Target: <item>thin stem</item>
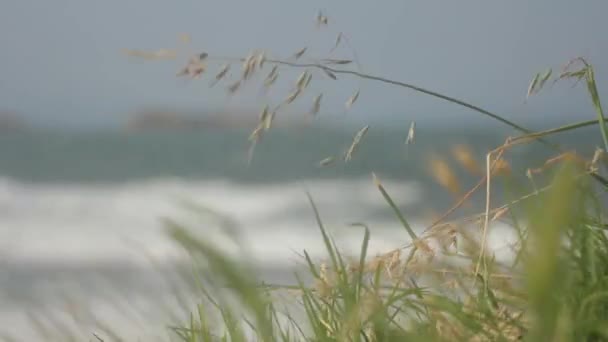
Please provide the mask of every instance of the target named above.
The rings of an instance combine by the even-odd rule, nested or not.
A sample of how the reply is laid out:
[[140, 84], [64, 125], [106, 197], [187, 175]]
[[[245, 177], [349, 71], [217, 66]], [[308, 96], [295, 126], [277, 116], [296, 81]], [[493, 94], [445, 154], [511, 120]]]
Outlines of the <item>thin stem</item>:
[[[462, 100], [436, 92], [411, 84], [365, 73], [357, 71], [333, 68], [328, 66], [317, 63], [301, 63], [275, 59], [267, 59], [266, 62], [300, 68], [315, 68], [325, 70], [335, 74], [346, 74], [355, 76], [360, 78], [397, 86], [409, 89], [450, 102], [475, 111], [502, 123], [523, 133], [528, 134], [534, 133], [532, 131], [501, 116]], [[243, 62], [246, 58], [218, 57], [213, 57], [209, 59], [218, 59], [236, 62]], [[538, 141], [558, 151], [559, 151], [559, 146], [539, 138]]]
[[[540, 137], [568, 131], [573, 130], [584, 127], [596, 125], [600, 123], [600, 119], [593, 119], [595, 120], [590, 120], [578, 122], [571, 124], [569, 124], [555, 128], [536, 132], [516, 137], [511, 140], [513, 141], [521, 140], [523, 139], [536, 138]], [[605, 121], [608, 118], [604, 118]]]
[[459, 99], [445, 95], [411, 84], [399, 81], [388, 79], [383, 77], [375, 76], [360, 72], [351, 70], [338, 69], [315, 63], [298, 63], [279, 60], [268, 60], [268, 62], [295, 67], [316, 68], [327, 70], [336, 74], [349, 74], [361, 78], [398, 86], [406, 88], [454, 103], [478, 112], [486, 116], [490, 117], [515, 129], [521, 132], [528, 134], [533, 132], [515, 123], [489, 111]]

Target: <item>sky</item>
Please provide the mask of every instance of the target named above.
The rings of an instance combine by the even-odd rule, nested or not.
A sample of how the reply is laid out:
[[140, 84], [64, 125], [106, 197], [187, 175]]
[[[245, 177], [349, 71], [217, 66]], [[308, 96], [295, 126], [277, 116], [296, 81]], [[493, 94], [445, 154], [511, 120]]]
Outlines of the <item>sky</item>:
[[[271, 95], [263, 95], [254, 84], [232, 98], [226, 95], [226, 83], [209, 89], [209, 79], [220, 65], [209, 65], [209, 73], [196, 82], [179, 79], [174, 75], [187, 57], [186, 52], [207, 52], [211, 56], [245, 57], [252, 49], [264, 49], [273, 57], [286, 58], [304, 46], [308, 46], [306, 57], [324, 58], [332, 47], [338, 32], [344, 32], [356, 52], [363, 72], [414, 84], [466, 100], [520, 122], [593, 118], [594, 114], [584, 89], [559, 84], [524, 103], [527, 87], [534, 74], [550, 67], [559, 67], [573, 57], [584, 56], [595, 65], [600, 95], [608, 96], [608, 26], [603, 17], [608, 11], [608, 2], [604, 0], [394, 0], [376, 1], [342, 0], [323, 1], [259, 0], [104, 0], [6, 0], [0, 12], [0, 111], [18, 112], [34, 123], [70, 127], [104, 127], [118, 124], [133, 112], [146, 108], [211, 109], [249, 108], [256, 110], [266, 103], [276, 102], [289, 93], [291, 84], [300, 71], [285, 72]], [[324, 93], [321, 114], [346, 119], [378, 120], [388, 123], [391, 119], [434, 120], [450, 124], [468, 122], [491, 122], [468, 110], [409, 90], [346, 77], [334, 81], [316, 75], [311, 84], [311, 92], [294, 103], [296, 110], [308, 110], [316, 93]], [[180, 59], [173, 61], [139, 61], [121, 53], [124, 48], [148, 50], [180, 48]], [[360, 92], [359, 100], [348, 114], [344, 115], [344, 103], [358, 88]], [[320, 9], [329, 17], [329, 26], [320, 29], [315, 28], [315, 17]], [[348, 45], [342, 45], [331, 57], [353, 58]], [[191, 35], [190, 47], [180, 43], [178, 37], [183, 33]]]

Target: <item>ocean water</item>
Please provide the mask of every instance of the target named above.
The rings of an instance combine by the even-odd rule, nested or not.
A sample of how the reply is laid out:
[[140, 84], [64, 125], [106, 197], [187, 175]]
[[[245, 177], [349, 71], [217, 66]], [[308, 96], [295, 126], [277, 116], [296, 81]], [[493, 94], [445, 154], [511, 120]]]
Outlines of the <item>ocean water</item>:
[[[161, 219], [168, 218], [178, 221], [199, 237], [212, 240], [228, 253], [247, 253], [260, 268], [260, 276], [267, 281], [285, 283], [290, 281], [294, 265], [300, 262], [298, 254], [305, 248], [313, 257], [323, 258], [324, 250], [306, 192], [312, 195], [328, 228], [335, 235], [344, 251], [355, 253], [360, 247], [363, 231], [348, 224], [363, 221], [371, 228], [370, 254], [374, 254], [408, 243], [408, 237], [370, 180], [374, 171], [416, 229], [422, 230], [433, 214], [446, 210], [456, 199], [435, 182], [428, 171], [428, 158], [433, 155], [449, 156], [450, 148], [459, 143], [470, 145], [482, 165], [486, 152], [502, 143], [511, 132], [497, 129], [459, 129], [419, 125], [414, 145], [404, 145], [407, 128], [392, 127], [370, 128], [351, 162], [319, 167], [318, 162], [329, 156], [340, 157], [349, 146], [357, 129], [318, 127], [281, 128], [270, 132], [256, 148], [252, 162], [247, 164], [248, 131], [239, 129], [147, 132], [33, 132], [0, 136], [0, 331], [29, 341], [42, 340], [32, 325], [31, 312], [43, 313], [44, 317], [62, 317], [60, 312], [79, 310], [90, 312], [125, 336], [164, 336], [167, 318], [159, 303], [176, 301], [175, 294], [166, 281], [174, 264], [188, 263], [184, 253], [167, 235]], [[512, 150], [508, 157], [516, 174], [521, 165], [539, 166], [538, 161], [554, 155], [538, 144]], [[562, 135], [556, 141], [585, 155], [592, 155], [600, 137], [591, 130]], [[93, 318], [81, 313], [79, 324], [68, 318], [63, 324], [80, 327], [87, 341], [93, 332], [104, 333]], [[453, 164], [465, 189], [477, 180]], [[481, 209], [484, 196], [475, 196], [462, 215]], [[225, 238], [228, 227], [236, 232], [243, 245], [235, 245]], [[507, 236], [491, 235], [491, 245], [498, 249], [507, 242]], [[203, 208], [197, 212], [187, 209], [186, 202]], [[503, 202], [499, 190], [493, 203]]]

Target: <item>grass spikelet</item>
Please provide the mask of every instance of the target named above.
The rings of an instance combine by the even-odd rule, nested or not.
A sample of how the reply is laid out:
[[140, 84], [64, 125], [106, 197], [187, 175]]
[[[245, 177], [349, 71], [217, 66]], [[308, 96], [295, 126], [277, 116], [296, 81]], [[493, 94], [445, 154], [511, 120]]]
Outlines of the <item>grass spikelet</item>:
[[296, 82], [296, 88], [301, 89], [303, 89], [303, 87], [308, 77], [308, 71], [304, 70], [297, 79]]
[[353, 139], [353, 141], [345, 156], [344, 161], [347, 162], [351, 160], [353, 155], [360, 143], [363, 137], [365, 136], [368, 131], [370, 125], [366, 125], [366, 126], [359, 130], [356, 134]]
[[552, 74], [552, 69], [548, 69], [548, 70], [541, 74], [542, 73], [537, 73], [531, 82], [528, 88], [527, 97], [527, 98], [531, 96], [532, 95], [537, 94], [543, 88], [545, 84], [551, 76]]
[[193, 78], [198, 78], [203, 74], [206, 69], [206, 67], [204, 64], [200, 63], [199, 64], [192, 66], [192, 68], [190, 70], [190, 76]]
[[311, 110], [311, 114], [314, 116], [315, 116], [319, 113], [323, 94], [321, 93], [314, 98], [313, 102], [313, 106]]
[[264, 123], [264, 128], [266, 131], [270, 129], [276, 115], [276, 111], [271, 111], [266, 117], [263, 123]]
[[265, 122], [269, 113], [269, 107], [270, 106], [266, 105], [265, 106], [260, 114], [259, 118], [260, 122]]
[[267, 76], [266, 79], [269, 79], [276, 74], [278, 74], [278, 65], [275, 65], [271, 70]]
[[258, 64], [256, 57], [252, 57], [249, 61], [249, 69], [250, 71], [249, 76], [251, 76], [255, 71]]
[[259, 119], [259, 129], [263, 129], [264, 131], [268, 131], [271, 127], [274, 120], [275, 114], [276, 116], [276, 111], [270, 111], [269, 105], [266, 105], [260, 114]]
[[257, 57], [257, 66], [259, 70], [263, 69], [263, 67], [266, 61], [266, 56], [264, 51], [262, 51]]
[[538, 85], [537, 89], [539, 89], [536, 91], [540, 91], [551, 76], [552, 74], [552, 69], [548, 69], [542, 76]]
[[592, 159], [589, 165], [588, 169], [592, 172], [598, 172], [599, 170], [599, 165], [598, 167], [599, 162], [605, 158], [605, 154], [604, 150], [598, 147], [595, 151]]
[[343, 33], [341, 32], [339, 32], [337, 36], [333, 47], [330, 51], [330, 53], [337, 49], [342, 39]]
[[492, 171], [492, 175], [508, 175], [511, 173], [511, 169], [510, 164], [503, 158], [499, 158], [501, 159], [496, 160]]
[[451, 246], [452, 247], [457, 248], [458, 243], [457, 242], [457, 229], [448, 225], [447, 229], [442, 230], [441, 234], [438, 234], [436, 238], [442, 250], [445, 251], [449, 250]]
[[261, 137], [263, 133], [265, 127], [264, 124], [259, 124], [253, 131], [250, 135], [248, 140], [251, 142], [258, 142]]
[[187, 65], [178, 72], [176, 76], [180, 77], [183, 76], [188, 76], [192, 78], [199, 78], [206, 69], [206, 65], [202, 62], [207, 58], [207, 53], [201, 53], [190, 58]]
[[536, 86], [540, 77], [540, 75], [541, 74], [537, 73], [530, 83], [528, 89], [527, 93], [527, 97], [530, 97], [534, 92], [536, 88]]
[[405, 144], [408, 145], [414, 143], [415, 135], [415, 125], [416, 127], [415, 121], [412, 121], [409, 128], [407, 137], [405, 141]]
[[253, 73], [255, 68], [256, 62], [256, 56], [252, 54], [250, 54], [244, 61], [242, 65], [242, 78], [245, 80], [249, 79], [249, 78]]
[[304, 81], [303, 89], [307, 88], [311, 81], [312, 77], [312, 73], [309, 73], [307, 77], [305, 83]]
[[319, 162], [319, 166], [322, 167], [324, 167], [334, 163], [336, 160], [336, 158], [332, 156], [325, 158]]
[[413, 245], [420, 251], [424, 254], [428, 256], [434, 257], [435, 253], [431, 247], [429, 245], [424, 239], [416, 239], [413, 241]]
[[201, 65], [194, 67], [191, 72], [191, 77], [194, 78], [200, 78], [202, 74], [203, 74], [205, 70], [205, 66], [201, 64]]
[[322, 69], [327, 76], [334, 80], [337, 80], [337, 77], [334, 73], [327, 69], [326, 68], [322, 68]]
[[274, 66], [273, 68], [266, 78], [264, 82], [265, 87], [267, 88], [274, 84], [277, 79], [279, 74], [278, 71], [278, 66]]
[[462, 166], [470, 173], [474, 175], [479, 175], [483, 174], [482, 168], [477, 162], [473, 155], [471, 149], [467, 146], [462, 144], [458, 144], [451, 149], [452, 155], [458, 162]]
[[317, 28], [320, 28], [322, 26], [327, 26], [328, 24], [328, 18], [321, 12], [323, 11], [319, 11], [316, 18], [316, 24]]
[[[563, 79], [575, 79], [577, 83], [587, 76], [587, 71], [588, 65], [585, 60], [579, 57], [580, 58], [575, 58], [569, 61], [562, 69], [562, 71], [558, 77], [554, 81], [554, 83], [559, 81]], [[584, 65], [581, 68], [576, 70], [572, 70], [573, 67], [582, 64]]]
[[286, 98], [285, 103], [288, 104], [292, 103], [301, 93], [301, 89], [299, 88], [298, 88]]
[[351, 60], [343, 59], [322, 59], [321, 61], [324, 63], [328, 64], [345, 65], [350, 64], [354, 61]]
[[354, 103], [356, 102], [359, 97], [360, 92], [358, 89], [347, 101], [345, 105], [345, 106], [347, 110], [351, 108]]
[[237, 81], [230, 85], [227, 89], [229, 93], [234, 94], [240, 87], [242, 82], [240, 81], [242, 80], [237, 80]]
[[440, 185], [449, 190], [452, 194], [456, 194], [460, 193], [461, 187], [459, 182], [455, 174], [452, 170], [447, 162], [443, 159], [436, 157], [432, 157], [430, 163], [430, 170], [435, 179]]
[[293, 58], [297, 60], [298, 59], [302, 57], [307, 50], [307, 47], [305, 47], [299, 50], [295, 53], [294, 52]]
[[230, 69], [230, 64], [225, 64], [215, 76], [215, 78], [210, 84], [211, 87], [221, 80], [226, 76]]
[[492, 217], [490, 221], [494, 221], [498, 220], [502, 217], [509, 211], [509, 207], [504, 207], [497, 211], [496, 212], [493, 217]]

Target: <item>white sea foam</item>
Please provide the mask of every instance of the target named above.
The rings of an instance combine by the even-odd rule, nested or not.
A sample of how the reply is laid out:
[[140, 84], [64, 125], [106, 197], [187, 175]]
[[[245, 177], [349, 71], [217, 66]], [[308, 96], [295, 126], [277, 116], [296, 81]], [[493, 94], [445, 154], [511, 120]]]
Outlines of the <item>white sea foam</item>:
[[[241, 184], [223, 180], [189, 181], [177, 179], [163, 179], [99, 185], [85, 184], [27, 184], [0, 178], [0, 258], [10, 264], [39, 269], [68, 267], [93, 268], [97, 265], [134, 265], [142, 268], [149, 267], [150, 256], [157, 260], [177, 260], [183, 257], [181, 250], [167, 235], [159, 218], [167, 217], [183, 223], [188, 229], [199, 237], [215, 241], [216, 245], [231, 253], [243, 252], [223, 238], [227, 229], [216, 216], [189, 211], [180, 205], [180, 200], [187, 200], [229, 218], [235, 223], [240, 237], [254, 260], [268, 267], [285, 268], [293, 265], [304, 248], [314, 258], [325, 257], [325, 249], [306, 194], [308, 190], [315, 200], [325, 225], [335, 237], [342, 250], [347, 253], [356, 253], [360, 248], [363, 232], [361, 228], [348, 225], [353, 222], [364, 222], [373, 230], [368, 253], [376, 254], [408, 243], [408, 237], [369, 178], [354, 180], [315, 180], [276, 184]], [[383, 183], [399, 205], [405, 209], [419, 201], [422, 195], [419, 184], [411, 182], [387, 182]], [[50, 289], [65, 285], [56, 274], [54, 287], [49, 283], [38, 284], [34, 287], [23, 286], [19, 291], [32, 291], [39, 295], [52, 297]], [[0, 322], [23, 322], [20, 311], [5, 307], [0, 313]], [[490, 248], [498, 249], [506, 244], [508, 236], [502, 234], [490, 234]], [[105, 312], [107, 306], [100, 298], [92, 298], [90, 302], [96, 312]], [[410, 217], [410, 223], [419, 231], [423, 226], [422, 217]], [[153, 303], [158, 293], [144, 300]], [[510, 257], [504, 251], [498, 258]], [[111, 315], [109, 321], [121, 319]], [[35, 294], [21, 293], [26, 297]]]
[[[189, 229], [210, 239], [222, 234], [221, 229], [211, 217], [200, 217], [180, 206], [180, 200], [188, 200], [200, 206], [222, 214], [236, 222], [247, 244], [261, 261], [283, 260], [294, 249], [311, 248], [313, 253], [320, 240], [313, 214], [305, 194], [307, 189], [314, 198], [328, 226], [345, 231], [345, 224], [352, 221], [365, 221], [376, 209], [387, 208], [381, 196], [368, 179], [349, 181], [314, 181], [288, 184], [246, 185], [222, 181], [201, 181], [197, 182], [166, 179], [123, 184], [95, 185], [64, 184], [42, 185], [23, 184], [4, 179], [0, 184], [0, 238], [4, 257], [12, 261], [77, 263], [133, 260], [139, 258], [133, 249], [133, 242], [159, 258], [177, 257], [175, 244], [167, 238], [159, 218], [168, 217], [184, 223]], [[387, 184], [398, 203], [406, 207], [416, 201], [420, 191], [415, 183]], [[392, 220], [374, 224], [379, 241], [387, 232], [395, 231], [396, 236], [403, 235], [402, 231], [393, 229], [398, 225]], [[360, 235], [360, 229], [349, 228], [346, 239]], [[388, 241], [394, 241], [394, 237], [386, 236]]]

